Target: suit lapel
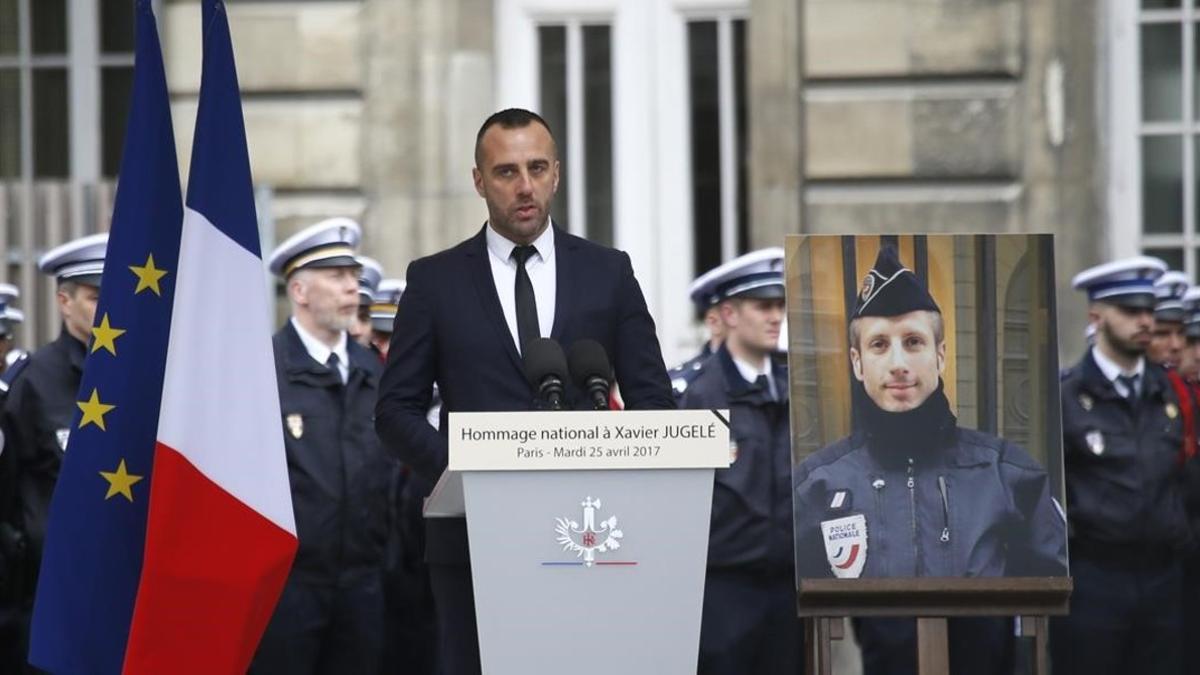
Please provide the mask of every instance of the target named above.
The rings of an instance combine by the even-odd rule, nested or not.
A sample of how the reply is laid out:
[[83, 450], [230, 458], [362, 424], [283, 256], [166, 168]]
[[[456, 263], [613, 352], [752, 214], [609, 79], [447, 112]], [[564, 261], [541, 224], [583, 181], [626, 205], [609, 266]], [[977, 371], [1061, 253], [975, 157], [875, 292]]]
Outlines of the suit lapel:
[[573, 290], [580, 287], [582, 280], [576, 277], [579, 272], [573, 258], [577, 244], [573, 237], [556, 227], [554, 235], [556, 263], [556, 297], [554, 319], [551, 332], [551, 338], [561, 343], [562, 333], [570, 323], [569, 311], [575, 306]]
[[507, 325], [500, 302], [491, 269], [485, 234], [485, 230], [481, 230], [467, 249], [467, 260], [475, 286], [476, 291], [487, 321], [496, 331], [497, 337], [504, 347], [514, 365], [523, 372], [523, 364], [515, 345], [515, 341]]

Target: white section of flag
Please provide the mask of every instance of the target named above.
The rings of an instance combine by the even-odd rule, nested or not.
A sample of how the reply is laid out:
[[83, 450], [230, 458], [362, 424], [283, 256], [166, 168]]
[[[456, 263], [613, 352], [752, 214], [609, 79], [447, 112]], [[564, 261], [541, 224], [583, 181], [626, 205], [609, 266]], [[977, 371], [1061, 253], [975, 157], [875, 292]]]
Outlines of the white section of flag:
[[295, 533], [271, 336], [271, 311], [267, 297], [262, 260], [218, 230], [204, 215], [185, 207], [172, 321], [157, 440], [184, 455], [204, 476], [284, 530]]

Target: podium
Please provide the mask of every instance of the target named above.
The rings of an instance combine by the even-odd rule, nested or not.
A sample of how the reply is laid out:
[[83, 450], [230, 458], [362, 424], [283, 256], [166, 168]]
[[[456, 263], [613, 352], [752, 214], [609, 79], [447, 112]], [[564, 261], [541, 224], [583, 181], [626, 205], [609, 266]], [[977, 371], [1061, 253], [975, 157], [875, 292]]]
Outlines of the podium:
[[696, 672], [714, 470], [730, 465], [729, 411], [647, 411], [452, 413], [449, 417], [450, 465], [426, 503], [425, 517], [466, 517], [482, 667], [486, 675], [536, 675], [542, 673], [679, 675]]

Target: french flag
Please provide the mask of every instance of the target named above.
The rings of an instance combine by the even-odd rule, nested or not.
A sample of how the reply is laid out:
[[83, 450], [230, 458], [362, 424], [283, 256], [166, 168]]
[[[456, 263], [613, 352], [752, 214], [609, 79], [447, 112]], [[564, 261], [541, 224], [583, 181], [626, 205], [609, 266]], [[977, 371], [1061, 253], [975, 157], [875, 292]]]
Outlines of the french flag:
[[243, 673], [247, 669], [286, 580], [297, 547], [271, 341], [271, 304], [264, 278], [239, 93], [225, 8], [219, 0], [203, 0], [203, 69], [186, 207], [181, 205], [165, 78], [150, 0], [137, 0], [138, 35], [133, 100], [97, 318], [79, 397], [80, 409], [53, 501], [36, 599], [30, 662], [55, 673]]

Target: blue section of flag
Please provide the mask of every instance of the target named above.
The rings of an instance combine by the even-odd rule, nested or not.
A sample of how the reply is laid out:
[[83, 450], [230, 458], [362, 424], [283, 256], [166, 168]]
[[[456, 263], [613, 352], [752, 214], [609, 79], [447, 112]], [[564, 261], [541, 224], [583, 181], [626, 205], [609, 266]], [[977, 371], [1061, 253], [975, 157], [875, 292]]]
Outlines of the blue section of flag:
[[203, 215], [221, 231], [257, 257], [261, 256], [250, 168], [235, 64], [225, 6], [218, 0], [204, 0], [202, 4], [204, 50], [202, 77], [190, 168], [187, 201], [188, 207]]
[[[150, 0], [136, 0], [136, 50], [133, 91], [96, 322], [107, 316], [110, 328], [126, 331], [112, 340], [116, 353], [90, 345], [77, 401], [89, 401], [94, 391], [100, 403], [116, 406], [101, 416], [105, 429], [76, 415], [51, 507], [35, 602], [30, 651], [30, 662], [56, 673], [118, 674], [121, 670], [142, 566], [147, 512], [183, 215], [176, 155], [162, 56]], [[154, 287], [145, 283], [130, 267], [145, 268], [152, 254], [154, 269], [166, 271]], [[118, 470], [123, 461], [125, 477]]]

